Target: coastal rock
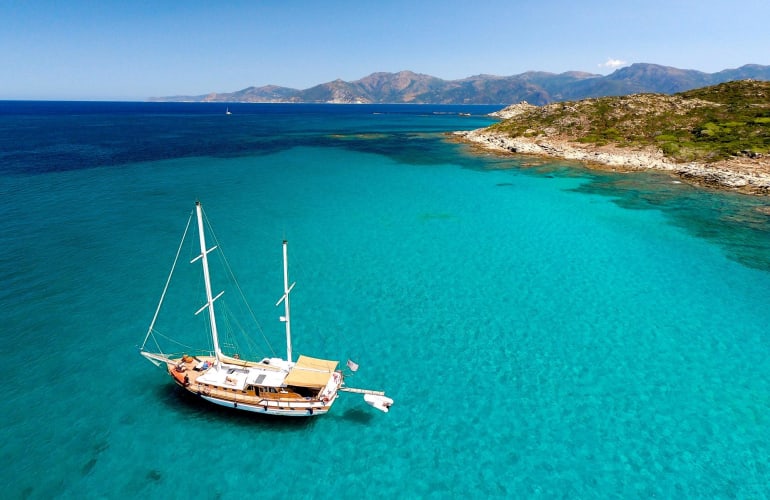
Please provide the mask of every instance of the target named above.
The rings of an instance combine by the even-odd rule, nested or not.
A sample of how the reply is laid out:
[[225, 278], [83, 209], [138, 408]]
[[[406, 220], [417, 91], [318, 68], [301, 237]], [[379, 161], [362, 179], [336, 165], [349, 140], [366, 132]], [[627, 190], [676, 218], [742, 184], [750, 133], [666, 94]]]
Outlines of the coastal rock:
[[574, 160], [586, 163], [589, 167], [628, 171], [654, 169], [668, 172], [695, 183], [753, 193], [770, 194], [770, 159], [767, 155], [767, 147], [770, 136], [768, 122], [770, 83], [744, 79], [672, 95], [658, 94], [636, 94], [616, 97], [594, 98], [535, 106], [522, 101], [492, 115], [502, 119], [501, 123], [486, 128], [458, 134], [465, 139], [493, 150]]
[[521, 101], [520, 103], [508, 106], [505, 108], [499, 111], [491, 113], [489, 116], [495, 117], [503, 119], [508, 119], [528, 113], [532, 112], [534, 110], [539, 106], [532, 105], [525, 101]]
[[[634, 171], [650, 169], [669, 172], [685, 180], [714, 187], [735, 189], [754, 194], [770, 194], [770, 160], [765, 156], [761, 158], [738, 158], [707, 164], [694, 162], [686, 163], [677, 163], [665, 157], [659, 150], [651, 149], [644, 150], [578, 143], [554, 137], [511, 137], [501, 133], [494, 133], [484, 128], [471, 131], [455, 132], [455, 136], [464, 140], [498, 152], [551, 157], [583, 162], [589, 167], [598, 167]], [[521, 103], [505, 109], [514, 108], [511, 112], [524, 112], [527, 104]]]

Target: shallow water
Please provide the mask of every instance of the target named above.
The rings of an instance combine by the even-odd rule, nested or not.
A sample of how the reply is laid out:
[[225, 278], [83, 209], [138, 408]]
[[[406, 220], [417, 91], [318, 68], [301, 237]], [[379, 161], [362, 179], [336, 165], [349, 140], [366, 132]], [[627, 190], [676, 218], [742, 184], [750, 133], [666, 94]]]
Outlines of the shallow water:
[[[234, 105], [230, 117], [214, 106], [123, 103], [40, 104], [0, 103], [2, 254], [3, 361], [8, 382], [3, 400], [2, 479], [9, 498], [157, 497], [204, 492], [213, 498], [260, 497], [440, 497], [768, 497], [770, 411], [768, 218], [756, 210], [763, 199], [701, 190], [659, 175], [620, 176], [556, 164], [523, 168], [519, 160], [481, 154], [447, 140], [443, 132], [484, 126], [489, 109], [472, 107], [473, 117], [459, 116], [457, 107]], [[294, 352], [357, 362], [362, 366], [348, 384], [384, 390], [397, 401], [389, 414], [376, 412], [355, 395], [344, 393], [328, 416], [306, 420], [282, 420], [227, 411], [185, 396], [164, 373], [137, 355], [190, 209], [201, 198], [274, 350], [282, 352], [283, 333], [274, 304], [281, 290], [280, 243], [285, 236], [291, 245]]]

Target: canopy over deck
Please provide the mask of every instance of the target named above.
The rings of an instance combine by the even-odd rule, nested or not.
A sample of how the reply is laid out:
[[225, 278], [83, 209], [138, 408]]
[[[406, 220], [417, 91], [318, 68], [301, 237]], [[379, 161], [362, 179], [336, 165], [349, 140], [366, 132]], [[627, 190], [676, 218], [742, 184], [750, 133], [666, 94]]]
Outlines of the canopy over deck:
[[293, 386], [315, 388], [320, 388], [326, 386], [336, 369], [339, 361], [324, 360], [301, 355], [290, 371], [285, 380], [286, 385]]

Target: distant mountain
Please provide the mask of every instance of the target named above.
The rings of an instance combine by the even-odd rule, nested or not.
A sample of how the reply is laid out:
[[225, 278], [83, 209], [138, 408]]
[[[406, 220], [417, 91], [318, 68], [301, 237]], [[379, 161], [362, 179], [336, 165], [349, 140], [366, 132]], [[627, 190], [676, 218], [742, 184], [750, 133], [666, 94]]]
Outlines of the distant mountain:
[[655, 93], [670, 94], [731, 81], [749, 79], [770, 81], [770, 66], [751, 64], [710, 74], [694, 70], [686, 70], [653, 64], [638, 63], [619, 69], [607, 76], [573, 71], [557, 74], [545, 72], [528, 72], [512, 76], [477, 75], [458, 80], [445, 80], [432, 76], [406, 71], [395, 73], [378, 72], [352, 82], [337, 80], [302, 90], [276, 86], [251, 87], [231, 93], [211, 93], [199, 96], [152, 97], [150, 101], [300, 103], [404, 103], [427, 104], [508, 104], [524, 101], [538, 105], [567, 100], [578, 100], [591, 97], [618, 96], [640, 93]]

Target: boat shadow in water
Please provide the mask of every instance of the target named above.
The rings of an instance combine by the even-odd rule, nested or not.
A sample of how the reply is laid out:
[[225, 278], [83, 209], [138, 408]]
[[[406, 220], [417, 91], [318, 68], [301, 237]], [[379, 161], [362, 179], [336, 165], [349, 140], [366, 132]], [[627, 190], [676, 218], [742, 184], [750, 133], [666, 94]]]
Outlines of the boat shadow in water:
[[314, 419], [300, 418], [283, 418], [279, 416], [249, 412], [235, 412], [230, 408], [214, 405], [187, 391], [175, 385], [158, 386], [156, 399], [173, 411], [177, 411], [186, 418], [208, 422], [213, 420], [217, 420], [246, 428], [256, 425], [263, 426], [273, 429], [290, 429], [304, 430], [313, 425]]
[[372, 420], [374, 416], [371, 412], [361, 409], [355, 408], [351, 408], [344, 412], [342, 416], [345, 420], [355, 423], [362, 424], [369, 424]]

